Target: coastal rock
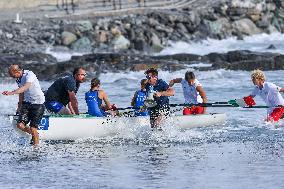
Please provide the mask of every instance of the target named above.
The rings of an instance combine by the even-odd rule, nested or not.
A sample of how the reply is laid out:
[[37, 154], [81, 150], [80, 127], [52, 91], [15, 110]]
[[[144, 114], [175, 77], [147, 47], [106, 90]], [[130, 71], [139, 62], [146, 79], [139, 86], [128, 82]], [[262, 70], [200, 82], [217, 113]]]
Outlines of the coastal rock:
[[128, 39], [127, 39], [122, 35], [119, 35], [115, 37], [112, 42], [114, 50], [121, 50], [128, 49], [130, 45], [130, 43]]
[[91, 52], [92, 50], [92, 45], [90, 40], [86, 37], [81, 37], [83, 38], [78, 39], [76, 42], [72, 43], [71, 48], [73, 51], [78, 52], [82, 52], [86, 53], [87, 52]]
[[91, 31], [93, 30], [93, 26], [91, 22], [89, 20], [86, 20], [82, 21], [77, 21], [76, 26], [80, 32], [84, 32]]
[[208, 1], [206, 4], [193, 8], [193, 4], [198, 4], [198, 1], [181, 8], [174, 8], [170, 10], [158, 9], [139, 12], [135, 10], [125, 13], [116, 12], [116, 15], [109, 14], [105, 16], [85, 15], [72, 15], [61, 18], [27, 19], [21, 24], [15, 24], [11, 21], [4, 21], [0, 22], [1, 33], [0, 38], [0, 52], [27, 53], [44, 52], [47, 46], [51, 46], [64, 45], [71, 49], [77, 49], [81, 51], [81, 47], [75, 48], [75, 43], [81, 46], [84, 41], [88, 44], [83, 45], [88, 51], [101, 52], [133, 52], [142, 51], [139, 53], [149, 54], [157, 52], [162, 48], [167, 46], [171, 41], [175, 42], [182, 41], [186, 42], [203, 40], [208, 38], [219, 39], [224, 39], [228, 37], [235, 36], [239, 39], [243, 39], [244, 36], [262, 33], [284, 32], [284, 16], [283, 2], [278, 0], [233, 0], [229, 1], [221, 0], [216, 1]]
[[233, 23], [233, 26], [239, 30], [237, 31], [239, 31], [244, 34], [249, 35], [257, 34], [261, 33], [261, 30], [258, 28], [256, 26], [250, 19], [244, 18], [245, 19], [238, 20]]
[[62, 44], [66, 46], [70, 45], [72, 43], [77, 40], [76, 34], [75, 36], [74, 34], [70, 32], [65, 31], [63, 32], [62, 32], [61, 36]]

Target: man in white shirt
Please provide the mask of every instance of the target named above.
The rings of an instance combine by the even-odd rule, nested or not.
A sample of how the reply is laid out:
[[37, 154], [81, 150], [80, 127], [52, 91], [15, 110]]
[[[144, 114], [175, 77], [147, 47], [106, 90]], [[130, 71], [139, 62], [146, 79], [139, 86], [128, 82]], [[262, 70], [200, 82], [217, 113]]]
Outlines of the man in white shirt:
[[[260, 70], [254, 70], [251, 75], [251, 77], [252, 81], [255, 86], [253, 90], [249, 96], [245, 97], [244, 98], [244, 102], [249, 106], [255, 105], [255, 103], [253, 99], [256, 95], [259, 95], [264, 101], [269, 108], [267, 110], [267, 121], [277, 121], [283, 117], [284, 113], [284, 104], [284, 100], [280, 93], [280, 92], [284, 92], [284, 88], [279, 87], [274, 84], [270, 82], [266, 82], [264, 73]], [[279, 107], [276, 106], [281, 106]]]
[[[19, 113], [19, 117], [17, 123], [17, 127], [21, 130], [27, 133], [32, 135], [32, 142], [35, 146], [39, 144], [39, 136], [37, 130], [45, 110], [44, 104], [45, 100], [44, 94], [41, 89], [39, 82], [36, 76], [32, 71], [26, 70], [21, 69], [19, 65], [11, 65], [9, 68], [9, 75], [14, 78], [15, 78], [19, 88], [12, 91], [5, 91], [1, 94], [9, 96], [10, 95], [19, 94], [19, 100], [18, 104], [17, 113]], [[29, 127], [25, 127], [29, 123]]]
[[[176, 83], [181, 83], [182, 85], [183, 93], [186, 105], [187, 104], [192, 104], [207, 103], [207, 99], [206, 94], [200, 83], [196, 78], [194, 73], [190, 71], [187, 71], [185, 74], [185, 78], [178, 78], [174, 79], [169, 82], [169, 86], [173, 86]], [[183, 115], [196, 114], [201, 114], [205, 113], [205, 107], [197, 106], [192, 106], [190, 107], [185, 107], [183, 111]]]

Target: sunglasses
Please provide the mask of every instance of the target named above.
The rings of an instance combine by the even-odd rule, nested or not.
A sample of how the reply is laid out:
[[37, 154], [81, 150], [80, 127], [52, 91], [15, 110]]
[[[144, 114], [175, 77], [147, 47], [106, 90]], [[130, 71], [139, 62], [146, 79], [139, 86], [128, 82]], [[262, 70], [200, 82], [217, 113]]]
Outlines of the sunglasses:
[[152, 76], [146, 75], [146, 79], [150, 80], [152, 78], [156, 78], [156, 76]]

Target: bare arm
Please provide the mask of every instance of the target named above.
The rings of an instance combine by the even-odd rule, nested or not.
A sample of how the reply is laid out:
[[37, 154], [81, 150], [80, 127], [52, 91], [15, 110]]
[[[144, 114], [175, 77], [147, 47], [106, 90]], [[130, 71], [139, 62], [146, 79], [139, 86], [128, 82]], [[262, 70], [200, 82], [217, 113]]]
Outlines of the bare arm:
[[[201, 97], [203, 101], [203, 103], [207, 103], [208, 101], [206, 94], [203, 88], [201, 87], [203, 86], [197, 86], [196, 89], [199, 93], [199, 94]], [[206, 107], [204, 107], [204, 113], [206, 111]]]
[[28, 82], [26, 83], [21, 87], [19, 87], [19, 88], [15, 90], [10, 92], [9, 91], [5, 91], [1, 94], [6, 95], [10, 95], [19, 94], [23, 93], [31, 87], [32, 83]]
[[71, 104], [71, 102], [69, 102], [68, 105], [68, 109], [70, 110], [71, 114], [75, 114], [75, 112]]
[[106, 106], [107, 111], [108, 110], [112, 108], [112, 105], [110, 103], [106, 94], [102, 89], [100, 92], [100, 95], [98, 96], [101, 96]]
[[164, 96], [174, 96], [175, 92], [173, 88], [169, 87], [166, 91], [158, 92], [157, 91], [154, 95], [157, 97]]
[[137, 93], [136, 91], [133, 97], [131, 102], [131, 106], [135, 106], [135, 101]]
[[177, 78], [175, 79], [174, 79], [169, 82], [169, 86], [171, 87], [176, 83], [181, 83], [182, 79], [183, 78]]
[[278, 91], [280, 92], [284, 92], [284, 88], [282, 88]]
[[79, 114], [78, 103], [75, 93], [76, 92], [70, 91], [68, 91], [70, 102], [71, 109], [69, 110], [71, 111], [72, 108], [74, 112], [74, 113], [78, 115]]
[[203, 103], [207, 103], [208, 101], [207, 96], [206, 98], [206, 94], [203, 88], [201, 87], [203, 86], [197, 86], [196, 89], [199, 93], [203, 101]]

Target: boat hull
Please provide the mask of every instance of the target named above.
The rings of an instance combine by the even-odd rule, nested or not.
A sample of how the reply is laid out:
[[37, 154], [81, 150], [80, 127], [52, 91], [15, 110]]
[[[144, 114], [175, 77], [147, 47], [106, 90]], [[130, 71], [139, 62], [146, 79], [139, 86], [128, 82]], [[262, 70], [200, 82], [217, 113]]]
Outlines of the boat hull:
[[[150, 127], [149, 116], [131, 117], [99, 117], [77, 116], [68, 117], [52, 116], [44, 116], [38, 129], [40, 139], [47, 140], [72, 140], [93, 137], [102, 137], [115, 135], [123, 131], [123, 125], [140, 126]], [[167, 123], [169, 123], [181, 129], [188, 129], [198, 127], [205, 127], [215, 125], [219, 125], [224, 123], [226, 119], [226, 114], [220, 113], [214, 114], [190, 115], [184, 116], [182, 115], [172, 116], [164, 121]], [[13, 125], [16, 126], [17, 116], [11, 116], [10, 119]]]

